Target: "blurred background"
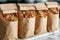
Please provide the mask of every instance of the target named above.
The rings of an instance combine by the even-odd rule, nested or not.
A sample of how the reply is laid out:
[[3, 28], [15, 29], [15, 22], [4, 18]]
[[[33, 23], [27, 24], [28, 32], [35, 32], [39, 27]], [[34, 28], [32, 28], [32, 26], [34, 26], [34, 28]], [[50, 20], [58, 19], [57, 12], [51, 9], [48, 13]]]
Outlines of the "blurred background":
[[60, 9], [60, 0], [0, 0], [0, 4], [5, 3], [35, 3], [46, 2], [58, 2], [59, 4], [59, 11]]
[[7, 3], [11, 2], [16, 3], [14, 2], [19, 3], [35, 3], [42, 2], [46, 2], [57, 1], [60, 5], [60, 0], [0, 0], [0, 3]]

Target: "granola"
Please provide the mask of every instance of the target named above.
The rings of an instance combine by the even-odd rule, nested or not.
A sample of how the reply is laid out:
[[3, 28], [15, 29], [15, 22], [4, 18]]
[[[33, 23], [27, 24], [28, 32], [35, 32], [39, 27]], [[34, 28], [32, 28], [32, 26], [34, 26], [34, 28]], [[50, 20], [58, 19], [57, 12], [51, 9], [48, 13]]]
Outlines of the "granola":
[[40, 17], [46, 17], [48, 13], [49, 12], [45, 10], [41, 10], [37, 12], [39, 13], [37, 15]]
[[31, 10], [22, 10], [24, 11], [20, 11], [24, 18], [26, 17], [31, 18], [29, 17], [34, 17], [35, 15], [35, 11]]
[[18, 19], [17, 18], [17, 14], [15, 13], [11, 13], [9, 14], [3, 14], [3, 17], [5, 21], [17, 21]]

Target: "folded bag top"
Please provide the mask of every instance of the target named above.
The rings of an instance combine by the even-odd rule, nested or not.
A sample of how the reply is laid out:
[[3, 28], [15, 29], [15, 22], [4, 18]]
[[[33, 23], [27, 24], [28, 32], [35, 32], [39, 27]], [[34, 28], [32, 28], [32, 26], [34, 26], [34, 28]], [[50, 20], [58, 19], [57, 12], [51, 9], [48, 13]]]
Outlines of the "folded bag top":
[[39, 3], [35, 4], [36, 9], [39, 10], [48, 10], [48, 9], [45, 5], [44, 3]]
[[58, 3], [56, 2], [47, 2], [45, 3], [48, 8], [51, 8], [58, 7]]
[[55, 13], [59, 14], [58, 3], [56, 2], [47, 2], [44, 4], [48, 7], [46, 8], [49, 8], [49, 12], [52, 13], [57, 14]]
[[20, 8], [20, 10], [35, 10], [34, 6], [32, 5], [34, 4], [18, 4]]
[[10, 4], [0, 4], [0, 9], [2, 12], [1, 11], [2, 15], [2, 19], [5, 21], [9, 22], [13, 21], [17, 21], [18, 19], [17, 20], [18, 14], [16, 13], [18, 13], [16, 4], [12, 3], [8, 3]]
[[46, 17], [48, 13], [48, 9], [45, 5], [44, 3], [37, 3], [36, 5], [35, 3], [36, 10], [38, 11], [36, 11], [38, 16], [41, 17]]
[[17, 8], [16, 4], [12, 3], [7, 3], [9, 4], [0, 4], [0, 7], [3, 12], [3, 14], [8, 13], [16, 13], [17, 12]]

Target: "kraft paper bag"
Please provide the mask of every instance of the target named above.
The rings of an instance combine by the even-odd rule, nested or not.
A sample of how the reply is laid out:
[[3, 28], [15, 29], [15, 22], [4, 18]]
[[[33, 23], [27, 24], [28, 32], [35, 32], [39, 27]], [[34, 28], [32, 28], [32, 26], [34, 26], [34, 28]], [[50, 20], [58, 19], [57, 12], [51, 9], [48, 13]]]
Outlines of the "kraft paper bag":
[[43, 34], [47, 32], [47, 17], [48, 11], [47, 13], [48, 9], [44, 4], [45, 3], [37, 3], [36, 5], [35, 3], [36, 11], [37, 15], [36, 13], [36, 19], [35, 30], [35, 34], [38, 35]]
[[0, 33], [1, 37], [0, 35], [0, 40], [18, 40], [18, 15], [17, 17], [18, 13], [17, 15], [17, 9], [16, 4], [0, 4], [1, 12], [2, 10], [0, 17], [1, 15], [0, 20], [0, 30], [1, 28]]
[[56, 2], [46, 2], [45, 4], [48, 8], [48, 20], [47, 25], [48, 23], [47, 27], [47, 31], [54, 31], [58, 30], [59, 17], [59, 16], [58, 3]]
[[30, 5], [26, 5], [28, 4], [24, 5], [26, 4], [22, 5], [18, 4], [20, 8], [19, 15], [18, 14], [19, 20], [18, 18], [19, 21], [18, 26], [19, 24], [18, 29], [18, 37], [20, 38], [24, 38], [22, 39], [27, 38], [33, 36], [34, 36], [35, 23], [35, 10], [34, 6]]

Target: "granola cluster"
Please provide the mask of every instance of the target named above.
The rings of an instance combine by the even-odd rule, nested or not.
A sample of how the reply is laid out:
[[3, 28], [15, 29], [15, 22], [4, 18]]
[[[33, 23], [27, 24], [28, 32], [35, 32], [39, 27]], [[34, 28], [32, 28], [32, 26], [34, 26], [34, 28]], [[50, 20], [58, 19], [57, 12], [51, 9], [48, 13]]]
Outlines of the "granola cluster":
[[24, 10], [19, 12], [23, 15], [24, 18], [28, 17], [28, 18], [36, 16], [35, 15], [35, 11], [31, 10]]
[[3, 14], [3, 19], [6, 21], [17, 21], [18, 20], [17, 16], [18, 17], [17, 13], [11, 13], [9, 14]]
[[47, 10], [42, 10], [38, 11], [38, 14], [36, 14], [40, 17], [46, 17], [48, 13]]
[[54, 7], [56, 8], [51, 8], [47, 11], [51, 13], [58, 14], [59, 13], [58, 8]]

